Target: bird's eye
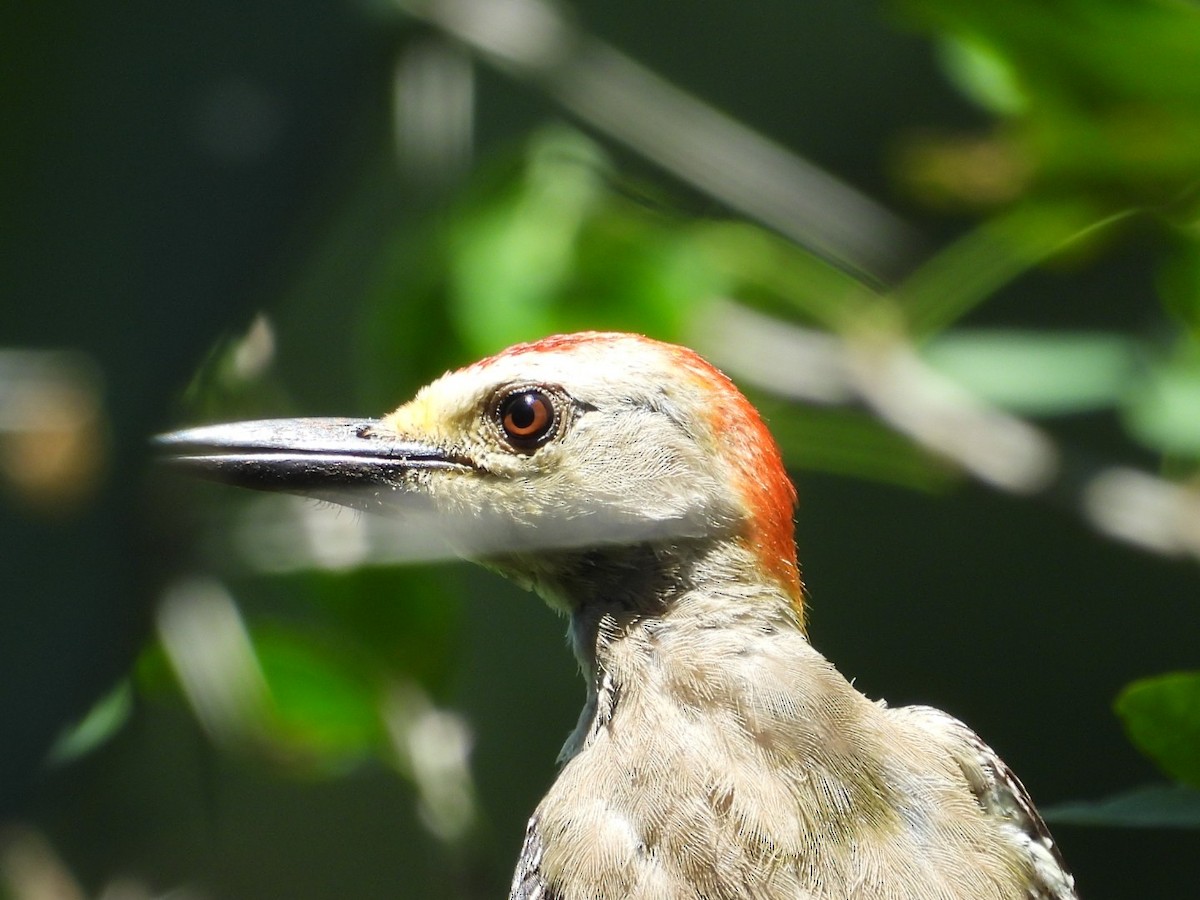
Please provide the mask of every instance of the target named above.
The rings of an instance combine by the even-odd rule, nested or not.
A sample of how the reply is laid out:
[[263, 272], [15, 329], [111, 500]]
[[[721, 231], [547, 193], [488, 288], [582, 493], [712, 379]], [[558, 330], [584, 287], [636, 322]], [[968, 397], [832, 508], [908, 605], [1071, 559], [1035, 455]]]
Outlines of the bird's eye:
[[506, 396], [498, 406], [499, 421], [504, 436], [513, 447], [523, 450], [533, 449], [545, 441], [554, 431], [557, 421], [557, 413], [552, 397], [545, 392], [537, 389], [522, 389]]

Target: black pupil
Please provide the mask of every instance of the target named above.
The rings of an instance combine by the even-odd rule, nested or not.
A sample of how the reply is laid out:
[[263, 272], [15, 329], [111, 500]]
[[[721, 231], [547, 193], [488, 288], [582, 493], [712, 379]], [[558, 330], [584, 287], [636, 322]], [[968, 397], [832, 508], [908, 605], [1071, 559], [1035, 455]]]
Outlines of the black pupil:
[[539, 406], [542, 402], [541, 398], [535, 394], [529, 393], [518, 396], [510, 408], [509, 414], [513, 426], [517, 429], [523, 431], [529, 428], [535, 423]]

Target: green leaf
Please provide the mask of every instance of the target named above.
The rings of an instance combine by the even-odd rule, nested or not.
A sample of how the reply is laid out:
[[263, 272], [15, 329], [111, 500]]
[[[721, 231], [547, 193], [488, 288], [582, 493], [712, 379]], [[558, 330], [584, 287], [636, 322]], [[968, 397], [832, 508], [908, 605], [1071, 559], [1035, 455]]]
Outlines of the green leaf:
[[1023, 414], [1062, 414], [1113, 406], [1125, 393], [1135, 365], [1135, 345], [1121, 335], [1083, 332], [1057, 334], [1002, 330], [962, 330], [942, 334], [924, 348], [924, 357], [932, 365], [972, 393], [996, 405]]
[[83, 718], [61, 734], [52, 747], [49, 759], [54, 763], [68, 762], [86, 755], [109, 740], [128, 721], [133, 709], [132, 691], [128, 680], [122, 680], [107, 694], [99, 700]]
[[353, 646], [357, 664], [385, 669], [394, 676], [414, 679], [435, 688], [445, 684], [453, 674], [463, 615], [462, 588], [457, 582], [459, 571], [454, 566], [414, 565], [369, 565], [341, 571], [309, 570], [260, 578], [244, 594], [270, 599], [267, 609], [304, 614], [323, 635], [335, 635]]
[[1152, 367], [1149, 377], [1134, 391], [1130, 393], [1125, 411], [1127, 425], [1134, 436], [1149, 446], [1168, 454], [1193, 458], [1200, 457], [1200, 346], [1186, 343], [1175, 356]]
[[385, 746], [385, 735], [380, 713], [381, 684], [368, 667], [361, 665], [354, 655], [304, 633], [277, 625], [252, 627], [252, 640], [272, 701], [272, 715], [263, 727], [284, 754], [309, 767], [339, 769]]
[[[1047, 197], [1061, 197], [1081, 186], [1095, 197], [1105, 195], [1155, 207], [1171, 202], [1194, 185], [1200, 144], [1200, 20], [1192, 3], [1089, 0], [1049, 3], [1032, 0], [1011, 0], [1002, 4], [948, 0], [910, 0], [905, 6], [930, 23], [938, 36], [949, 34], [966, 43], [970, 51], [950, 60], [949, 73], [966, 92], [992, 108], [1009, 114], [1009, 131], [1029, 154], [1038, 180], [1033, 190]], [[1026, 105], [1004, 110], [1010, 84], [1018, 85]]]
[[939, 60], [946, 73], [962, 92], [981, 106], [998, 114], [1014, 114], [1025, 111], [1029, 104], [1029, 99], [1010, 61], [993, 47], [984, 41], [959, 35], [945, 38], [938, 44]]
[[1193, 787], [1200, 787], [1200, 671], [1173, 673], [1134, 682], [1124, 688], [1115, 701], [1115, 709], [1133, 743], [1171, 777]]
[[719, 222], [697, 224], [692, 231], [692, 240], [700, 252], [732, 285], [729, 290], [741, 297], [747, 296], [775, 301], [781, 312], [838, 331], [853, 322], [879, 298], [871, 288], [855, 277], [837, 268], [818, 256], [766, 230], [742, 222]]
[[938, 332], [970, 311], [1016, 277], [1055, 254], [1090, 237], [1095, 233], [1124, 218], [1125, 214], [1101, 217], [1087, 202], [1052, 202], [1025, 205], [990, 220], [941, 251], [914, 273], [895, 293], [904, 311], [914, 335], [925, 336]]
[[1056, 805], [1042, 810], [1043, 817], [1050, 823], [1092, 826], [1200, 829], [1200, 791], [1183, 785], [1155, 784], [1138, 788], [1095, 801], [1076, 801]]
[[549, 331], [549, 307], [571, 276], [576, 262], [580, 232], [606, 194], [602, 173], [605, 165], [600, 149], [580, 133], [560, 128], [548, 130], [533, 141], [522, 177], [490, 202], [466, 212], [452, 227], [450, 267], [451, 298], [458, 328], [474, 353], [493, 352], [502, 347]]

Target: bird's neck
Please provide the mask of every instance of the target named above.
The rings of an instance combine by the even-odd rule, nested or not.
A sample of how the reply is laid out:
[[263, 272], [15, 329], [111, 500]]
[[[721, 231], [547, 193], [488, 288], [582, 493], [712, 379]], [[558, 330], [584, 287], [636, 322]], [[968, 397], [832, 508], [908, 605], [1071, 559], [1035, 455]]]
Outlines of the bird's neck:
[[[715, 542], [648, 544], [591, 551], [559, 569], [550, 592], [556, 604], [570, 611], [570, 638], [587, 685], [587, 702], [578, 727], [562, 751], [565, 758], [575, 754], [595, 728], [603, 726], [617, 700], [617, 694], [643, 666], [670, 675], [671, 669], [719, 666], [723, 653], [711, 651], [714, 641], [734, 647], [757, 636], [785, 631], [804, 638], [794, 601], [780, 585], [762, 572], [752, 554], [737, 540]], [[677, 649], [694, 647], [694, 654], [678, 654]], [[698, 671], [687, 676], [704, 678]]]

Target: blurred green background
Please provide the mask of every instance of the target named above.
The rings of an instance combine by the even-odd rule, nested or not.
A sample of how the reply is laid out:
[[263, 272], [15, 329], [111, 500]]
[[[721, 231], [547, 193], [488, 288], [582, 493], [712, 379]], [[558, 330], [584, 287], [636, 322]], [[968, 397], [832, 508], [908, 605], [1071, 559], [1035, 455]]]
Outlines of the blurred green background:
[[941, 706], [969, 723], [1008, 760], [1044, 809], [1087, 898], [1178, 896], [1194, 891], [1200, 847], [1200, 195], [1200, 10], [1193, 3], [1141, 0], [686, 3], [346, 2], [20, 5], [0, 27], [0, 228], [0, 540], [0, 896], [11, 898], [504, 897], [527, 817], [554, 773], [554, 756], [577, 716], [583, 690], [557, 621], [536, 599], [462, 563], [402, 560], [402, 536], [382, 521], [151, 474], [147, 436], [183, 422], [274, 415], [377, 415], [447, 368], [551, 331], [614, 327], [692, 344], [727, 370], [768, 416], [799, 486], [798, 538], [815, 644], [870, 696]]

